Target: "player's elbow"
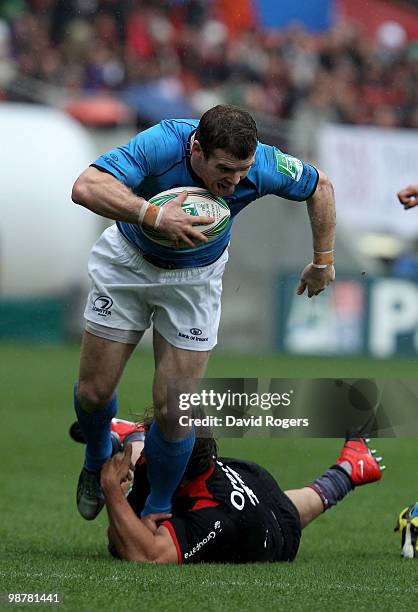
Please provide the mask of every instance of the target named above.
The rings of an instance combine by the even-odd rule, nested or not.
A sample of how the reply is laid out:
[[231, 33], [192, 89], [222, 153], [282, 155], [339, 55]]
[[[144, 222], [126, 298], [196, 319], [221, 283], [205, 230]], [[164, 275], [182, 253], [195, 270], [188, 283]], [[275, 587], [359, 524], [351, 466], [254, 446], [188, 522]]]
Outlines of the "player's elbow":
[[177, 551], [171, 546], [167, 547], [165, 542], [156, 542], [155, 540], [147, 545], [142, 541], [121, 543], [118, 549], [119, 558], [127, 562], [161, 564], [174, 564], [178, 563]]
[[111, 543], [114, 552], [113, 556], [117, 557], [122, 561], [138, 563], [160, 563], [159, 558], [162, 558], [157, 549], [154, 545], [144, 545], [144, 541], [136, 541], [132, 540], [126, 541], [122, 541], [119, 539], [116, 541], [110, 538], [111, 533], [109, 536], [109, 546]]
[[95, 175], [97, 171], [93, 168], [90, 167], [81, 174], [77, 179], [74, 184], [72, 188], [71, 198], [74, 203], [84, 205], [88, 204], [92, 196], [96, 180], [96, 176]]
[[316, 193], [325, 190], [333, 193], [334, 190], [332, 182], [326, 174], [320, 170], [318, 170], [319, 177], [317, 186], [315, 194]]
[[316, 204], [321, 205], [325, 202], [334, 207], [335, 207], [334, 201], [335, 203], [334, 189], [331, 181], [327, 175], [319, 169], [318, 172], [319, 176], [318, 178], [318, 182], [315, 190], [312, 194], [307, 201], [308, 205], [311, 204], [312, 206]]
[[88, 185], [86, 180], [82, 174], [76, 181], [72, 187], [71, 198], [74, 203], [79, 204], [83, 204], [87, 201], [88, 197]]
[[116, 541], [112, 540], [109, 535], [108, 546], [108, 550], [113, 557], [118, 559], [122, 561], [131, 562], [148, 562], [148, 557], [141, 551], [136, 549], [131, 546], [127, 546], [121, 543], [120, 540]]
[[152, 551], [144, 551], [123, 546], [119, 548], [118, 553], [120, 559], [127, 562], [138, 563], [143, 563], [164, 564], [168, 562], [164, 558], [157, 555]]
[[131, 550], [127, 547], [126, 549], [122, 547], [119, 551], [119, 558], [124, 561], [128, 562], [137, 563], [147, 563], [152, 561], [141, 553]]

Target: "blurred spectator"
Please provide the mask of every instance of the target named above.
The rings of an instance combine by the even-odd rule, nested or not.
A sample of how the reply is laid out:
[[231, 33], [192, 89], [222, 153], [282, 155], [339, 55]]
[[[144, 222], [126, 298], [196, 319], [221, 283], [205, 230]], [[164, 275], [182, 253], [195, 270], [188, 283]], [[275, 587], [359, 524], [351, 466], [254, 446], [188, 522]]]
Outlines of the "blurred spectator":
[[50, 99], [48, 88], [62, 88], [62, 96], [73, 99], [91, 94], [125, 99], [125, 92], [153, 81], [170, 83], [193, 106], [196, 116], [209, 106], [223, 101], [248, 107], [253, 112], [267, 114], [278, 119], [296, 119], [307, 136], [304, 145], [308, 155], [313, 139], [308, 136], [320, 122], [330, 120], [362, 125], [369, 124], [385, 127], [418, 127], [418, 45], [409, 44], [405, 30], [397, 22], [387, 21], [377, 31], [375, 40], [370, 40], [359, 26], [349, 23], [340, 24], [326, 34], [314, 36], [295, 26], [286, 31], [263, 31], [258, 27], [251, 0], [149, 0], [3, 0], [0, 4], [0, 99], [46, 102]]
[[0, 19], [0, 100], [6, 97], [4, 89], [10, 81], [14, 78], [15, 70], [15, 66], [10, 60], [11, 33], [7, 22]]
[[397, 277], [410, 279], [416, 281], [418, 280], [418, 266], [417, 243], [405, 251], [392, 261], [389, 270], [392, 275]]

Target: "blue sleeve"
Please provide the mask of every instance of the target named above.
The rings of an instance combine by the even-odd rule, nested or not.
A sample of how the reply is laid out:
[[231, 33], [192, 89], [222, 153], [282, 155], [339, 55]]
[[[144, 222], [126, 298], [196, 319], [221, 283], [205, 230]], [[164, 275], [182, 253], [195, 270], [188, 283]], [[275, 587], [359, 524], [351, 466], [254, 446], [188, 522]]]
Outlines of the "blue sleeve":
[[168, 130], [163, 123], [154, 126], [136, 135], [127, 144], [108, 151], [93, 162], [93, 166], [108, 172], [120, 181], [132, 189], [137, 189], [142, 183], [146, 176], [162, 172], [173, 163], [173, 158], [181, 157], [181, 147], [173, 131]]
[[287, 154], [272, 146], [262, 144], [257, 147], [258, 177], [259, 189], [260, 195], [274, 194], [290, 200], [303, 201], [311, 197], [315, 191], [318, 183], [319, 175], [317, 169], [304, 162], [299, 159]]

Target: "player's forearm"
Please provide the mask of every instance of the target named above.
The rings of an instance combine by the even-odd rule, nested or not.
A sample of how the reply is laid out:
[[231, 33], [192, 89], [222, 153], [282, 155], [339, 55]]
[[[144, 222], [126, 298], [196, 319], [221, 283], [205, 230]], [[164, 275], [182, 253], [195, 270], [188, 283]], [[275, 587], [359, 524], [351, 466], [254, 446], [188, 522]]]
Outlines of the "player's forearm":
[[141, 521], [135, 514], [125, 498], [119, 486], [103, 488], [108, 515], [110, 530], [115, 536], [114, 541], [119, 555], [123, 560], [141, 562], [153, 561], [154, 537], [153, 533], [143, 525]]
[[336, 218], [334, 190], [332, 185], [328, 178], [321, 172], [320, 173], [317, 189], [313, 195], [308, 201], [308, 211], [311, 225], [313, 240], [313, 250], [317, 252], [326, 252], [334, 249]]
[[138, 197], [127, 187], [110, 174], [102, 172], [93, 167], [89, 167], [86, 171], [82, 173], [73, 186], [72, 195], [73, 201], [102, 216], [111, 219], [133, 223], [138, 223], [139, 213], [145, 201], [143, 198]]

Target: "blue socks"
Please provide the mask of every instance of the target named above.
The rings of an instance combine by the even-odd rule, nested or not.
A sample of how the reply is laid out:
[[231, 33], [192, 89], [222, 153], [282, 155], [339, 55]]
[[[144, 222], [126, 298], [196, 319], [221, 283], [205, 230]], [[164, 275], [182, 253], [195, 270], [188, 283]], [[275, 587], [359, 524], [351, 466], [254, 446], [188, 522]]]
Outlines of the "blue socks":
[[76, 385], [74, 388], [74, 405], [79, 424], [86, 438], [87, 442], [85, 454], [85, 468], [90, 471], [95, 472], [99, 472], [102, 466], [112, 454], [112, 442], [110, 432], [111, 419], [116, 416], [118, 403], [116, 393], [105, 408], [97, 412], [89, 413], [83, 410], [76, 396]]
[[344, 469], [337, 466], [333, 466], [325, 472], [325, 474], [318, 478], [309, 486], [318, 493], [322, 501], [325, 511], [334, 506], [346, 496], [350, 492], [354, 489], [352, 482], [349, 475]]
[[[146, 458], [148, 479], [150, 484], [151, 492], [146, 501], [143, 511], [142, 516], [154, 513], [170, 513], [172, 496], [182, 480], [188, 461], [192, 453], [195, 441], [195, 434], [194, 430], [185, 438], [172, 442], [165, 440], [159, 430], [157, 423], [154, 421], [147, 434], [145, 440], [144, 453]], [[76, 398], [76, 385], [74, 391], [74, 406], [78, 421], [87, 441], [85, 456], [85, 469], [94, 472], [99, 472], [102, 466], [112, 454], [112, 441], [110, 433], [110, 426], [112, 418], [116, 416], [118, 403], [116, 393], [104, 409], [91, 413], [84, 411]], [[143, 439], [144, 433], [135, 434], [126, 439], [126, 443], [139, 439]]]
[[147, 499], [142, 513], [142, 517], [153, 513], [171, 513], [172, 496], [182, 480], [188, 461], [192, 453], [195, 441], [195, 429], [187, 437], [177, 441], [169, 442], [163, 438], [155, 420], [145, 438], [144, 454], [146, 459], [148, 480], [150, 484], [151, 492]]

